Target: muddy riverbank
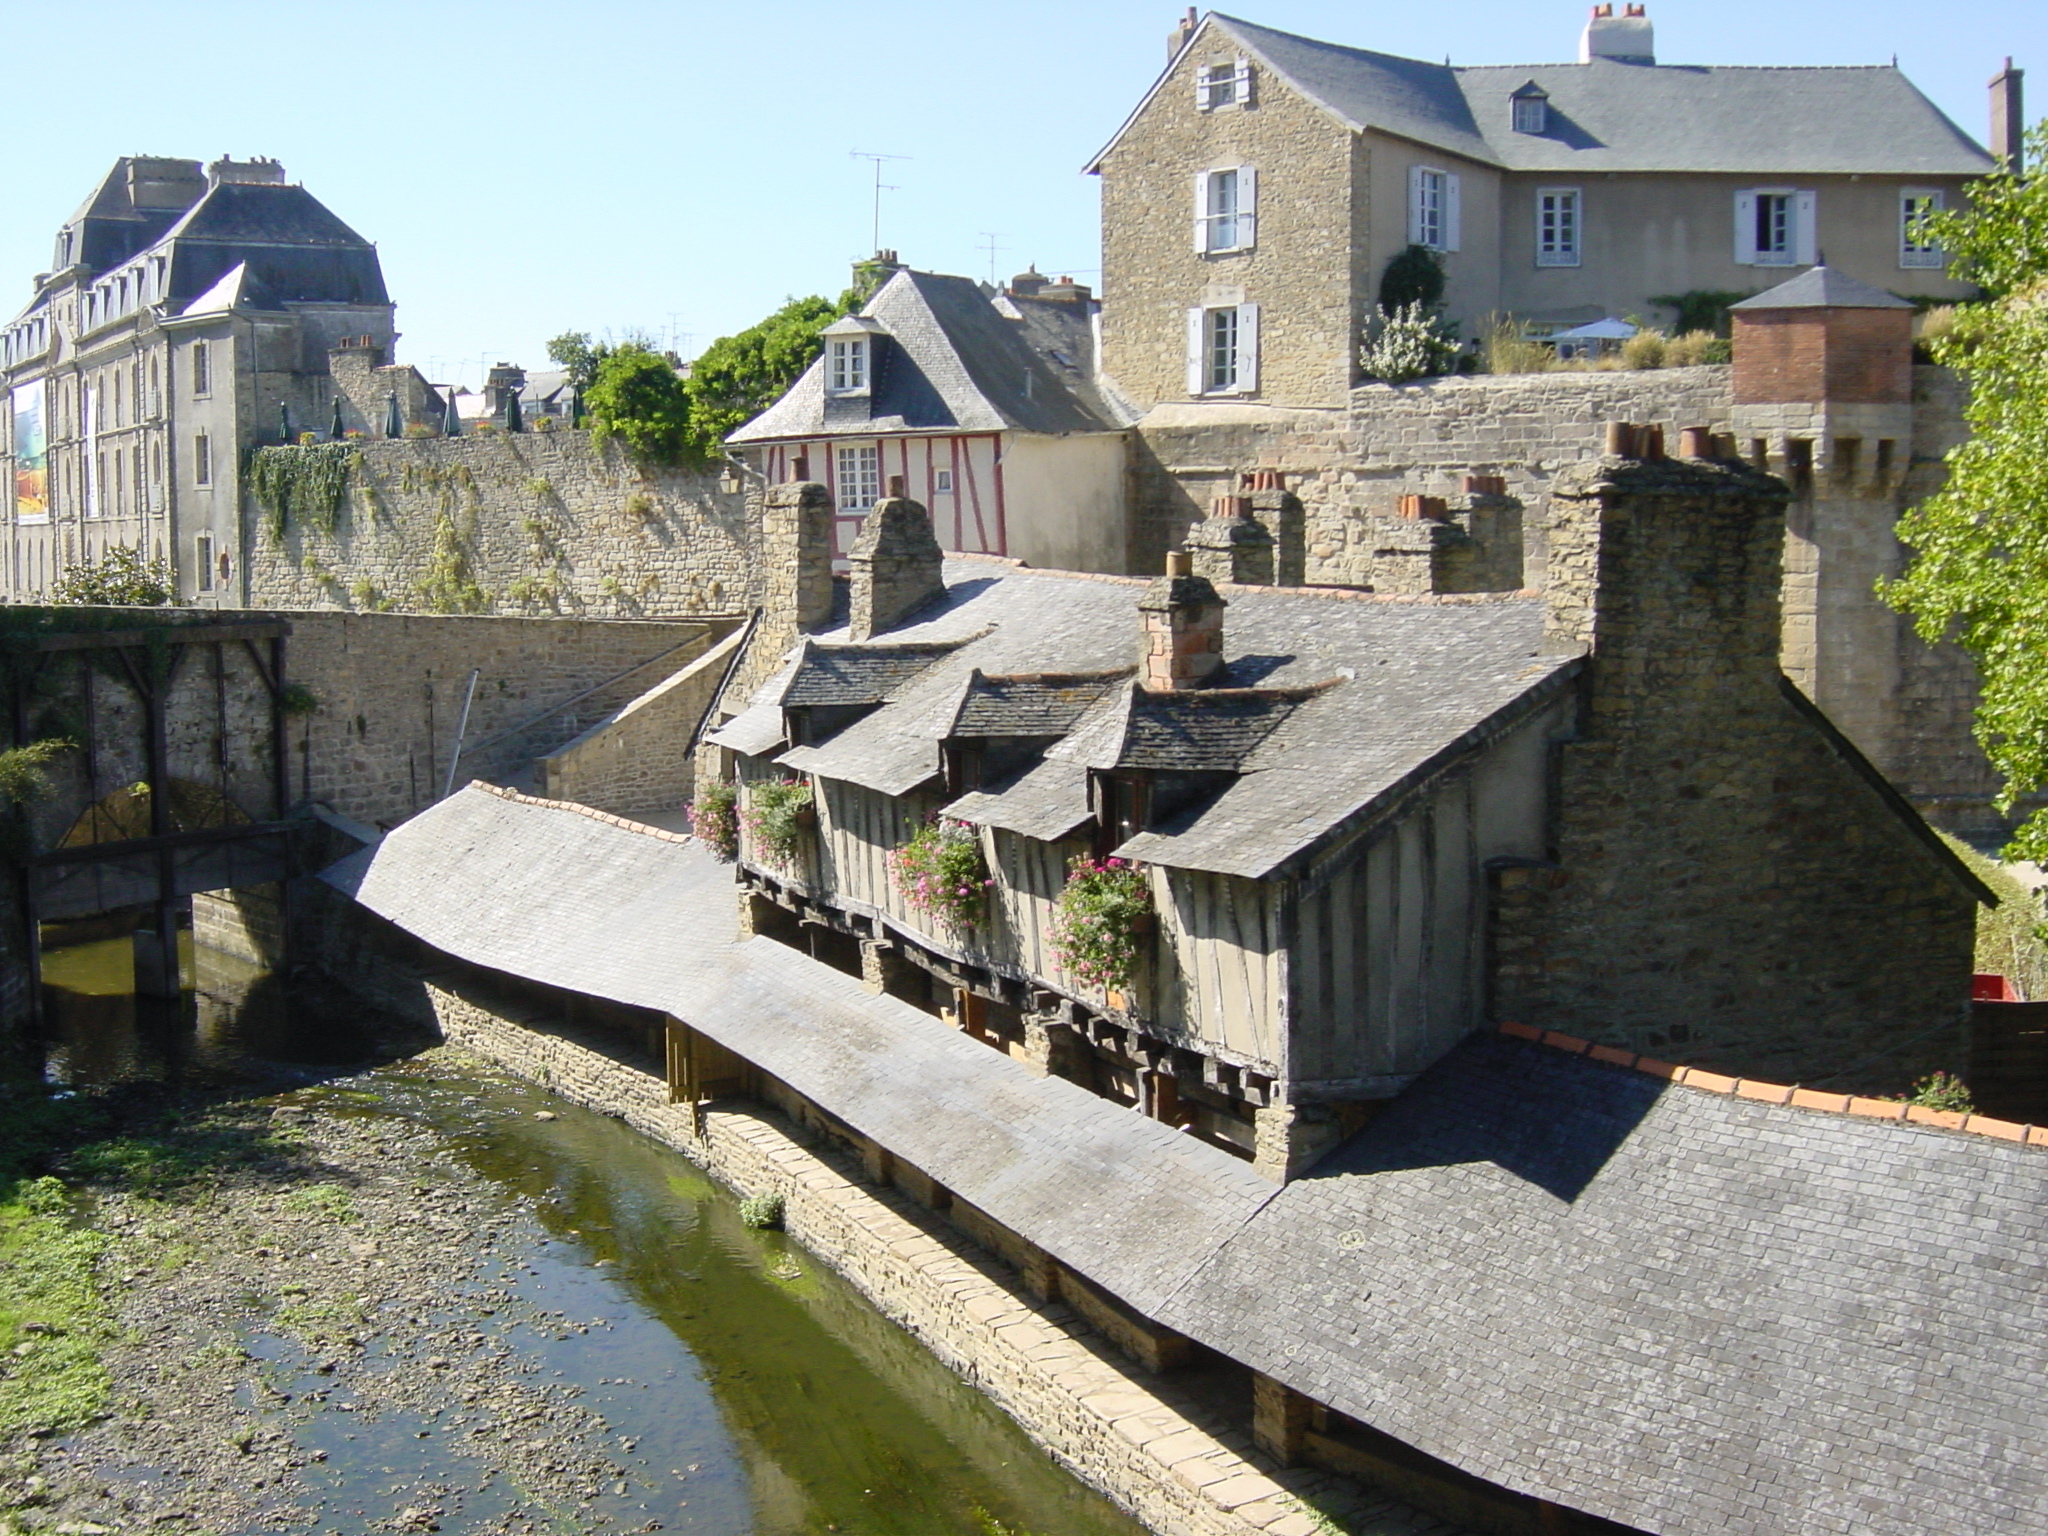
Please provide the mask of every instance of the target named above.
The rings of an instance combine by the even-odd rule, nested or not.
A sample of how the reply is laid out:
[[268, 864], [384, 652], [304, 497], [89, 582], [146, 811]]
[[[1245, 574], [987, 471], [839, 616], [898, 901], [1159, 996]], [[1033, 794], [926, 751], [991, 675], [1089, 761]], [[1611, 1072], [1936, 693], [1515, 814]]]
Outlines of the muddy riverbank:
[[65, 1186], [31, 1186], [0, 1243], [59, 1256], [0, 1298], [0, 1527], [88, 1536], [95, 1532], [698, 1532], [1055, 1533], [1132, 1536], [1139, 1528], [1054, 1466], [1002, 1415], [782, 1234], [742, 1227], [732, 1201], [677, 1155], [443, 1047], [348, 1075], [295, 1075], [184, 1091], [130, 1089], [57, 1165]]

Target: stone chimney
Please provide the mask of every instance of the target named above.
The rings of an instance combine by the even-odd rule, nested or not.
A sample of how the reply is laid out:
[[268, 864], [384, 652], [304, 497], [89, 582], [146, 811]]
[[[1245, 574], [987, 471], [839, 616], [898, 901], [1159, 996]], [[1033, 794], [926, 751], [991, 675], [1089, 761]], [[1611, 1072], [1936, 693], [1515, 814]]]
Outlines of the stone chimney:
[[1196, 8], [1188, 7], [1184, 17], [1169, 34], [1168, 45], [1168, 57], [1169, 63], [1177, 59], [1198, 26], [1198, 14]]
[[1070, 276], [1063, 275], [1054, 282], [1046, 284], [1037, 296], [1046, 300], [1062, 302], [1085, 304], [1092, 299], [1090, 286], [1076, 283]]
[[1613, 4], [1603, 3], [1594, 6], [1582, 38], [1579, 62], [1588, 63], [1598, 59], [1630, 64], [1655, 65], [1654, 31], [1643, 4], [1626, 4], [1618, 17]]
[[1285, 474], [1275, 468], [1250, 471], [1245, 478], [1250, 494], [1252, 513], [1274, 538], [1274, 584], [1282, 586], [1306, 585], [1306, 541], [1305, 510], [1300, 498], [1287, 488]]
[[1185, 541], [1194, 575], [1212, 582], [1242, 585], [1274, 585], [1275, 568], [1275, 537], [1253, 517], [1252, 499], [1247, 495], [1220, 495], [1213, 500], [1209, 518], [1190, 529]]
[[851, 606], [849, 632], [853, 641], [864, 641], [886, 631], [944, 593], [943, 553], [935, 537], [927, 508], [905, 497], [902, 476], [891, 476], [888, 483], [888, 496], [867, 515], [851, 553]]
[[778, 656], [802, 631], [820, 626], [830, 619], [833, 603], [832, 561], [835, 511], [832, 496], [823, 484], [798, 480], [768, 488], [763, 501], [762, 552], [764, 625], [776, 626], [788, 636], [781, 647], [766, 646]]
[[1168, 553], [1165, 575], [1151, 584], [1139, 602], [1142, 626], [1141, 685], [1152, 692], [1186, 690], [1202, 687], [1223, 664], [1223, 610], [1227, 606], [1208, 578], [1195, 574], [1190, 554], [1183, 550]]
[[1037, 271], [1034, 264], [1025, 271], [1012, 277], [1008, 286], [1009, 293], [1014, 297], [1037, 297], [1046, 287], [1049, 280]]
[[1990, 129], [1988, 147], [1993, 157], [2001, 161], [2007, 169], [2016, 174], [2023, 170], [2023, 157], [2025, 124], [2022, 87], [2024, 70], [2015, 69], [2009, 55], [2001, 72], [1989, 82], [1990, 102]]
[[207, 166], [208, 179], [211, 185], [233, 184], [281, 185], [285, 183], [285, 169], [279, 161], [259, 156], [247, 161], [237, 161], [225, 156]]

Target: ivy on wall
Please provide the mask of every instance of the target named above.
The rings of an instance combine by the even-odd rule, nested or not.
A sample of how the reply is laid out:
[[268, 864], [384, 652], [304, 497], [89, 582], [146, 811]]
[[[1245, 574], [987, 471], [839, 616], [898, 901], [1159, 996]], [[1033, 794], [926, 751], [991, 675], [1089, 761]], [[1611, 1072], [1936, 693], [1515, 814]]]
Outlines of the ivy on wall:
[[246, 470], [246, 484], [265, 514], [265, 528], [273, 542], [281, 542], [292, 522], [329, 534], [333, 533], [346, 498], [351, 473], [362, 464], [360, 449], [345, 441], [295, 446], [261, 446], [251, 451]]

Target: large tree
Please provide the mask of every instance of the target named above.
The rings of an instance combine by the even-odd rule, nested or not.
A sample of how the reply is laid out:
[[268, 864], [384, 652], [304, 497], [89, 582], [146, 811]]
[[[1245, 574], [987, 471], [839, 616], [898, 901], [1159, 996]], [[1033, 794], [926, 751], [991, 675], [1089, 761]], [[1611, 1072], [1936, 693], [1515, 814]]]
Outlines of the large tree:
[[[1952, 255], [1955, 272], [1982, 287], [1983, 300], [1959, 307], [1952, 331], [1935, 345], [1936, 360], [1958, 369], [1969, 385], [1968, 440], [1949, 453], [1945, 486], [1902, 518], [1898, 536], [1916, 552], [1904, 575], [1883, 590], [1929, 643], [1952, 637], [1974, 657], [1983, 686], [1975, 733], [2003, 781], [2002, 810], [2048, 785], [2048, 177], [2024, 178], [2006, 169], [1976, 184], [1967, 208], [1934, 217], [1930, 230]], [[2019, 857], [2048, 860], [2048, 811], [2037, 811], [2021, 825], [2011, 851]], [[2028, 134], [2028, 156], [2038, 166], [2048, 155], [2048, 122]]]

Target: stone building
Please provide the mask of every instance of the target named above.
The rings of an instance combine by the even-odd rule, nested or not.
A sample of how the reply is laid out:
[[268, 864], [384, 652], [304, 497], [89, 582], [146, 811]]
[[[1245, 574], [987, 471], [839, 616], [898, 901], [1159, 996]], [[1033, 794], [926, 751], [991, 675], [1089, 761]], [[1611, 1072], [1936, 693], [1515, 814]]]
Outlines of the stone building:
[[[1552, 329], [1627, 313], [1656, 314], [1657, 296], [1700, 290], [1755, 292], [1825, 251], [1838, 270], [1904, 295], [1964, 296], [1916, 225], [1927, 208], [1948, 205], [1994, 162], [1892, 67], [1762, 68], [1658, 65], [1644, 7], [1596, 7], [1576, 64], [1452, 67], [1325, 43], [1212, 13], [1176, 31], [1168, 68], [1088, 169], [1101, 176], [1104, 266], [1103, 367], [1137, 405], [1192, 399], [1331, 406], [1358, 377], [1357, 349], [1389, 261], [1412, 244], [1438, 253], [1446, 275], [1445, 309], [1470, 337], [1489, 312]], [[1992, 86], [2004, 153], [2017, 151], [2010, 70]]]
[[37, 276], [33, 299], [0, 333], [0, 378], [9, 396], [6, 460], [16, 492], [0, 526], [0, 589], [15, 601], [47, 589], [69, 565], [124, 545], [170, 565], [181, 600], [233, 606], [247, 601], [241, 565], [241, 463], [248, 448], [305, 431], [384, 433], [395, 407], [403, 423], [432, 418], [439, 404], [413, 370], [389, 364], [396, 332], [376, 250], [268, 159], [216, 162], [123, 156], [57, 236], [52, 271]]
[[[737, 873], [697, 844], [577, 808], [473, 787], [326, 874], [368, 914], [340, 964], [517, 1070], [668, 1140], [747, 1190], [782, 1195], [789, 1228], [1155, 1530], [1313, 1532], [1320, 1509], [1396, 1531], [1907, 1536], [1956, 1524], [2000, 1536], [2032, 1530], [2048, 1496], [2028, 1335], [2040, 1319], [2042, 1133], [1848, 1094], [1950, 1052], [1967, 984], [1975, 885], [1775, 668], [1785, 486], [1686, 434], [1668, 458], [1654, 433], [1616, 426], [1611, 450], [1560, 484], [1546, 595], [1385, 596], [1227, 582], [1289, 561], [1283, 491], [1225, 505], [1160, 581], [1037, 571], [984, 557], [940, 561], [921, 507], [896, 497], [873, 513], [836, 613], [824, 486], [777, 486], [765, 511], [787, 568], [706, 753], [752, 805], [772, 779], [802, 778], [815, 797], [783, 842], [743, 829]], [[1048, 911], [1075, 853], [1136, 859], [1152, 893], [1137, 974], [1115, 989], [1078, 980], [1058, 954]], [[973, 829], [993, 880], [984, 914], [963, 929], [907, 902], [890, 855], [935, 810]], [[1579, 1033], [1514, 1020], [1525, 1008]]]
[[1132, 414], [1101, 383], [1095, 361], [1094, 320], [1099, 307], [1086, 286], [1027, 272], [993, 295], [971, 279], [897, 268], [859, 312], [825, 328], [823, 355], [781, 399], [727, 439], [774, 484], [800, 462], [830, 490], [836, 507], [837, 553], [843, 561], [868, 512], [881, 500], [887, 477], [896, 476], [931, 510], [938, 539], [947, 550], [1010, 556], [1042, 567], [1123, 572], [1128, 555], [1125, 509], [1125, 431]]

